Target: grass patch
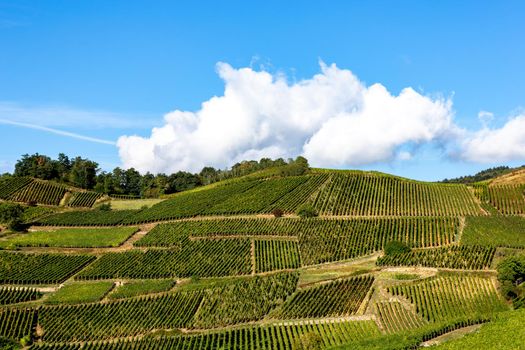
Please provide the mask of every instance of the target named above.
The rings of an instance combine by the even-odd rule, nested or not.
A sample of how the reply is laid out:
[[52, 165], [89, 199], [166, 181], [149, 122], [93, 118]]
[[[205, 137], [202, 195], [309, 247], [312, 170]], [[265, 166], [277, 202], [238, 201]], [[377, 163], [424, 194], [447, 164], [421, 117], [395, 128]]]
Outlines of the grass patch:
[[48, 297], [45, 301], [46, 304], [72, 304], [96, 302], [102, 299], [113, 287], [114, 283], [111, 281], [101, 281], [97, 282], [75, 283], [66, 285]]
[[467, 217], [466, 224], [461, 240], [461, 244], [466, 245], [472, 245], [498, 247], [521, 248], [525, 248], [525, 218], [517, 216], [504, 216], [487, 216]]
[[60, 229], [53, 231], [39, 231], [21, 234], [11, 235], [0, 241], [0, 248], [9, 249], [14, 249], [17, 247], [83, 247], [87, 248], [98, 247], [115, 247], [120, 245], [134, 233], [139, 230], [135, 227], [117, 227], [113, 228], [74, 228]]
[[113, 292], [109, 296], [110, 299], [117, 299], [128, 298], [146, 294], [163, 292], [171, 289], [175, 285], [175, 281], [171, 280], [144, 280], [142, 281], [135, 281], [127, 282], [119, 287]]
[[146, 199], [124, 200], [111, 200], [110, 204], [113, 210], [129, 210], [140, 209], [144, 207], [150, 207], [164, 200], [165, 199], [161, 199], [154, 198], [152, 199]]

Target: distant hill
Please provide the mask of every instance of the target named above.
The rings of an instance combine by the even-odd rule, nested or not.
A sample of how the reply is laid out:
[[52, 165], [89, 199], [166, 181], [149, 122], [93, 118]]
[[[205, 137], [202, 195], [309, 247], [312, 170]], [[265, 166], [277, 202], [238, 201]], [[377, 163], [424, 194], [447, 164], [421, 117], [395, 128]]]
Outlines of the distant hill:
[[525, 184], [525, 167], [521, 167], [516, 169], [495, 178], [490, 182], [490, 185], [507, 185], [511, 184], [515, 185], [520, 184]]
[[440, 182], [445, 183], [454, 183], [471, 184], [484, 181], [491, 180], [495, 178], [512, 172], [517, 169], [523, 169], [524, 166], [517, 168], [511, 168], [507, 166], [500, 166], [486, 169], [479, 172], [474, 175], [469, 175], [451, 179], [445, 179]]

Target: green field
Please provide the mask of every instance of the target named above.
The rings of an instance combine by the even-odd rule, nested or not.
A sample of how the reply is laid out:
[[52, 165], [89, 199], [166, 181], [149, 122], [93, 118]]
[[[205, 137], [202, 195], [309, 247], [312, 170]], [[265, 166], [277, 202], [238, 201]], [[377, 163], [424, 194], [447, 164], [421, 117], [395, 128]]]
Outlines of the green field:
[[101, 281], [103, 282], [77, 283], [67, 284], [50, 295], [45, 300], [45, 304], [75, 304], [96, 302], [102, 299], [114, 286], [113, 282]]
[[483, 245], [495, 247], [525, 248], [525, 217], [515, 216], [480, 216], [478, 217], [467, 217], [466, 224], [461, 240], [461, 244], [468, 245]]
[[113, 228], [67, 228], [50, 231], [36, 231], [27, 233], [15, 234], [10, 235], [0, 240], [0, 248], [9, 249], [13, 249], [19, 247], [75, 247], [80, 248], [103, 247], [115, 247], [121, 244], [139, 229], [132, 227], [115, 227]]
[[108, 295], [109, 299], [120, 299], [129, 298], [141, 295], [164, 292], [170, 290], [175, 285], [175, 281], [171, 280], [140, 280], [138, 281], [128, 281], [121, 285], [115, 288], [117, 289]]

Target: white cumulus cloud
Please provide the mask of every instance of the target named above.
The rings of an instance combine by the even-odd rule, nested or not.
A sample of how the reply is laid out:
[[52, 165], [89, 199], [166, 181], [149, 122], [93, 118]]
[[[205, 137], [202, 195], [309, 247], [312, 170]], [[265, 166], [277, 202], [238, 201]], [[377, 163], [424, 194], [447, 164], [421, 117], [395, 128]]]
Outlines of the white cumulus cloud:
[[488, 128], [484, 122], [484, 127], [480, 130], [474, 133], [467, 133], [461, 145], [460, 154], [460, 158], [473, 162], [486, 163], [490, 163], [525, 159], [525, 114], [521, 114], [511, 118], [500, 128]]
[[262, 157], [294, 157], [301, 154], [307, 157], [313, 166], [352, 166], [399, 159], [409, 159], [413, 155], [400, 150], [401, 146], [440, 141], [456, 131], [450, 100], [425, 96], [407, 87], [396, 97], [380, 84], [366, 86], [351, 71], [322, 63], [320, 72], [311, 78], [290, 84], [284, 76], [246, 68], [236, 69], [225, 63], [218, 63], [217, 70], [225, 84], [224, 95], [214, 97], [203, 103], [200, 109], [194, 112], [176, 110], [164, 115], [164, 125], [153, 129], [149, 137], [121, 136], [117, 143], [124, 168], [134, 167], [142, 172], [172, 172], [180, 170], [198, 171], [206, 165], [223, 168], [243, 159], [258, 159]]

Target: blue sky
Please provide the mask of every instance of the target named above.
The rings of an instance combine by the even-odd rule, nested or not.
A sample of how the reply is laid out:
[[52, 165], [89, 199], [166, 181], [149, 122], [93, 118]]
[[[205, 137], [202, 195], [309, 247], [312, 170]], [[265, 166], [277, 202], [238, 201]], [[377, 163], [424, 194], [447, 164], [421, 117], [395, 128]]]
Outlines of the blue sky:
[[[198, 112], [203, 102], [224, 94], [226, 78], [219, 76], [217, 62], [225, 62], [236, 72], [247, 66], [254, 72], [268, 71], [273, 77], [285, 76], [289, 87], [321, 73], [320, 61], [352, 72], [365, 87], [379, 82], [394, 97], [407, 87], [428, 98], [450, 100], [454, 127], [463, 129], [477, 146], [475, 133], [482, 127], [478, 116], [483, 110], [493, 114], [488, 129], [497, 131], [512, 119], [523, 114], [525, 83], [524, 3], [520, 1], [289, 1], [225, 1], [176, 2], [172, 1], [48, 1], [0, 1], [0, 171], [11, 171], [20, 154], [37, 152], [54, 156], [61, 152], [95, 159], [105, 169], [132, 164], [116, 146], [49, 132], [44, 127], [114, 142], [123, 135], [137, 135], [149, 141], [152, 127], [165, 127], [164, 115], [174, 110]], [[525, 150], [460, 157], [449, 156], [450, 143], [437, 136], [429, 142], [407, 138], [393, 146], [393, 154], [354, 163], [351, 151], [345, 164], [333, 164], [345, 168], [375, 169], [419, 179], [432, 180], [472, 173], [489, 166], [502, 164], [525, 165]], [[279, 153], [268, 138], [256, 150], [234, 146], [236, 154], [225, 158], [209, 158], [211, 165], [221, 166], [241, 155]], [[199, 154], [199, 162], [189, 163], [185, 159], [169, 158], [168, 162], [192, 169], [209, 160]], [[510, 130], [524, 124], [514, 123], [506, 129], [515, 140], [522, 140], [525, 134]], [[182, 149], [175, 147], [162, 150], [171, 157]], [[135, 154], [141, 147], [128, 144], [128, 153]], [[282, 132], [285, 138], [294, 138], [288, 129]], [[292, 149], [287, 154], [301, 153], [301, 149]], [[503, 132], [498, 139], [510, 138]], [[397, 157], [405, 152], [411, 156]]]

